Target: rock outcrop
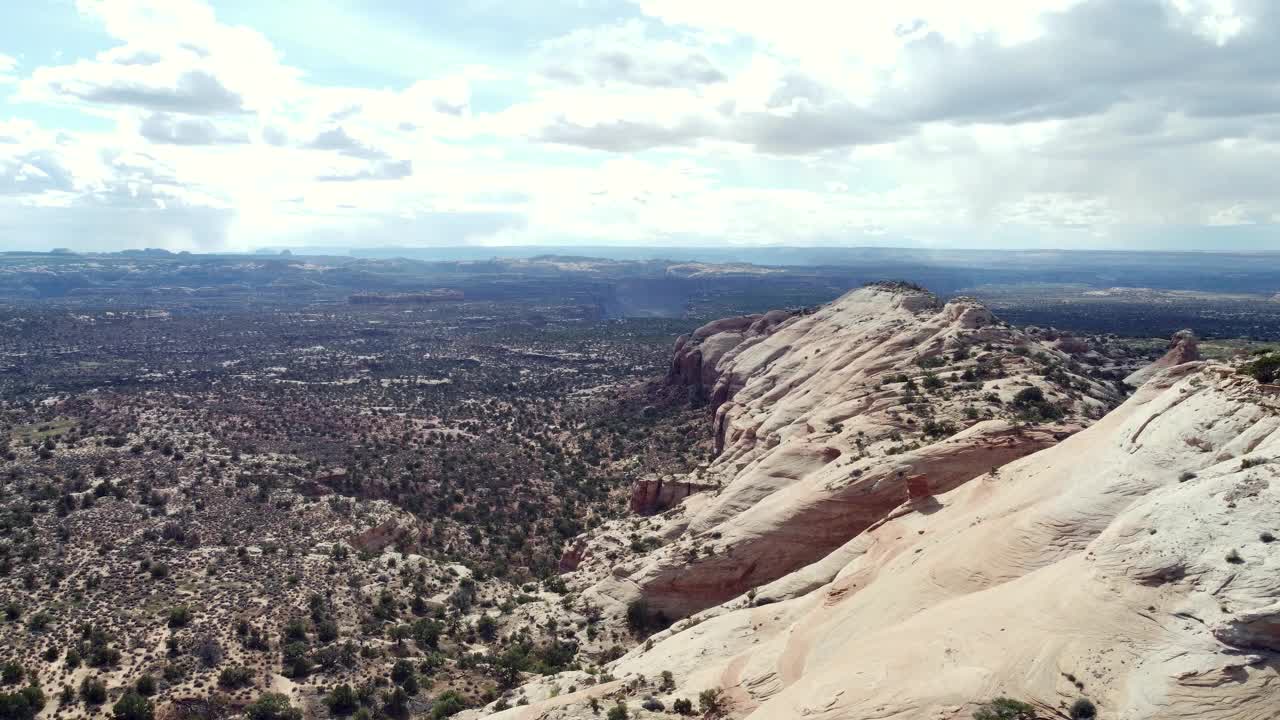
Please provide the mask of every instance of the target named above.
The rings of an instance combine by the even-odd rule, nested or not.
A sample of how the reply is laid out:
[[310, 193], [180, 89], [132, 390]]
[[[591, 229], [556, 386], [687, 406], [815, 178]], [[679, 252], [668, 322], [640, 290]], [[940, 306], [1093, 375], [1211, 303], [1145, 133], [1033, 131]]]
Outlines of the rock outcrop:
[[633, 485], [629, 506], [630, 511], [638, 515], [651, 515], [671, 508], [693, 494], [714, 489], [713, 485], [702, 483], [683, 477], [653, 475], [641, 479]]
[[[978, 302], [962, 298], [946, 303], [912, 285], [885, 283], [861, 288], [814, 312], [766, 314], [716, 321], [679, 340], [668, 380], [707, 398], [718, 457], [699, 481], [722, 489], [689, 518], [685, 532], [653, 553], [614, 565], [587, 593], [593, 601], [616, 610], [640, 598], [654, 611], [676, 619], [718, 604], [818, 560], [879, 521], [904, 501], [946, 492], [983, 473], [1060, 441], [1120, 401], [1113, 385], [1093, 379], [1064, 352], [999, 321]], [[647, 497], [648, 485], [636, 489]]]
[[[1193, 361], [1158, 372], [1121, 406], [1087, 429], [1048, 448], [915, 502], [904, 502], [812, 563], [670, 628], [608, 667], [615, 680], [557, 697], [548, 688], [580, 683], [576, 678], [547, 678], [524, 690], [534, 702], [494, 716], [513, 719], [594, 718], [590, 700], [608, 704], [618, 697], [638, 706], [644, 692], [667, 704], [718, 688], [730, 718], [833, 720], [969, 719], [979, 704], [1004, 695], [1048, 709], [1042, 717], [1065, 717], [1072, 701], [1087, 696], [1105, 718], [1226, 720], [1270, 718], [1280, 698], [1280, 678], [1275, 671], [1280, 641], [1280, 398], [1260, 392], [1259, 384], [1222, 365]], [[665, 672], [673, 675], [670, 689], [640, 684]], [[725, 513], [723, 503], [707, 503], [697, 514]]]
[[1169, 344], [1168, 350], [1161, 358], [1129, 375], [1125, 380], [1127, 384], [1136, 387], [1145, 383], [1160, 371], [1183, 364], [1200, 360], [1201, 356], [1199, 352], [1198, 340], [1192, 330], [1184, 329], [1174, 334]]

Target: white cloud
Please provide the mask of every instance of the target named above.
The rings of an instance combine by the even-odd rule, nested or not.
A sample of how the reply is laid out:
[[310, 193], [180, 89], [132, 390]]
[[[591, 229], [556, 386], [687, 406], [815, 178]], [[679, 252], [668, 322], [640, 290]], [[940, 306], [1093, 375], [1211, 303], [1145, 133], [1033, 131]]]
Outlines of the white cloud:
[[[115, 40], [105, 51], [25, 71], [16, 97], [20, 104], [105, 118], [115, 130], [61, 132], [14, 120], [0, 125], [0, 216], [6, 223], [47, 222], [55, 206], [78, 218], [113, 219], [136, 233], [152, 221], [166, 242], [212, 247], [326, 238], [375, 242], [831, 243], [912, 240], [977, 244], [1021, 233], [1032, 242], [1114, 237], [1124, 229], [1273, 223], [1280, 214], [1280, 55], [1280, 9], [1262, 0], [1059, 0], [869, 3], [636, 0], [642, 18], [617, 18], [535, 42], [513, 37], [510, 48], [456, 57], [458, 48], [415, 37], [421, 55], [404, 58], [410, 82], [335, 80], [281, 52], [260, 29], [226, 23], [199, 0], [79, 0], [78, 8]], [[344, 28], [308, 28], [308, 47], [321, 48]], [[0, 57], [0, 81], [18, 67], [12, 58]]]
[[278, 98], [296, 91], [300, 72], [281, 63], [278, 53], [264, 36], [250, 28], [230, 26], [218, 22], [209, 6], [197, 0], [78, 0], [77, 7], [86, 15], [97, 20], [121, 45], [68, 65], [37, 68], [24, 84], [25, 95], [31, 99], [81, 101], [162, 111], [207, 114], [236, 113], [271, 108]]
[[0, 84], [12, 83], [16, 81], [16, 77], [13, 73], [18, 64], [17, 59], [11, 56], [0, 53]]

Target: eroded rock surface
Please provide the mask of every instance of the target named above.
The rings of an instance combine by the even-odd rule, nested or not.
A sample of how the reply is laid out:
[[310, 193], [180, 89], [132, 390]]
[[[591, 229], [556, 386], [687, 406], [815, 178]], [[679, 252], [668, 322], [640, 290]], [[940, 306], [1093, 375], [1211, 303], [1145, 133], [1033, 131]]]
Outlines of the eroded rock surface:
[[[1280, 400], [1226, 366], [1193, 361], [1152, 376], [1125, 404], [1085, 430], [1055, 445], [918, 502], [905, 502], [813, 563], [665, 630], [607, 668], [617, 680], [498, 714], [500, 718], [592, 718], [591, 697], [605, 706], [620, 698], [636, 707], [645, 693], [667, 704], [711, 688], [722, 690], [729, 717], [843, 720], [971, 717], [978, 704], [1003, 695], [1064, 713], [1082, 695], [1097, 704], [1100, 718], [1225, 719], [1273, 717], [1280, 690], [1275, 664], [1280, 565]], [[674, 688], [656, 689], [653, 679], [670, 671]], [[562, 681], [554, 677], [539, 681], [543, 698]], [[724, 508], [711, 502], [696, 513], [700, 519]]]
[[1136, 387], [1141, 385], [1163, 370], [1186, 363], [1200, 360], [1201, 356], [1199, 352], [1198, 340], [1192, 330], [1181, 330], [1173, 335], [1166, 353], [1154, 362], [1134, 372], [1125, 379], [1126, 383]]
[[[643, 598], [654, 612], [678, 618], [720, 603], [816, 561], [877, 522], [910, 497], [922, 500], [1068, 437], [1119, 401], [1113, 385], [1098, 380], [1050, 341], [1034, 338], [999, 321], [979, 302], [963, 298], [944, 304], [925, 290], [902, 284], [883, 283], [856, 290], [813, 312], [768, 314], [715, 321], [678, 341], [667, 382], [688, 387], [708, 400], [718, 456], [700, 481], [722, 489], [688, 520], [687, 529], [673, 542], [644, 557], [620, 564], [591, 591], [602, 604], [618, 607]], [[652, 487], [642, 484], [635, 490], [643, 501]]]

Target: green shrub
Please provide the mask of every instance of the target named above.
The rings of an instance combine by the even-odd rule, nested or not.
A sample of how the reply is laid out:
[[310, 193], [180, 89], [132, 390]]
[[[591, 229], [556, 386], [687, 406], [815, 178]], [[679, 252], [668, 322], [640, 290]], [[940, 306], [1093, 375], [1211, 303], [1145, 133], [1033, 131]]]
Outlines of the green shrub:
[[978, 709], [973, 716], [975, 720], [1036, 720], [1034, 708], [1029, 704], [1008, 698], [997, 698]]
[[292, 707], [287, 696], [279, 693], [265, 693], [245, 708], [245, 715], [250, 720], [301, 720], [303, 716], [300, 709]]
[[157, 687], [155, 678], [149, 674], [144, 674], [135, 682], [135, 689], [137, 693], [145, 697], [149, 697], [155, 694]]
[[99, 680], [87, 676], [82, 682], [80, 688], [80, 695], [84, 702], [90, 705], [99, 705], [106, 701], [107, 697], [107, 692], [105, 684]]
[[450, 690], [439, 695], [432, 704], [431, 711], [431, 716], [434, 720], [438, 720], [455, 715], [463, 710], [467, 707], [461, 696], [454, 691]]
[[724, 704], [723, 691], [718, 688], [710, 688], [702, 691], [699, 695], [699, 708], [704, 715], [714, 717], [720, 715], [725, 709]]
[[353, 688], [348, 684], [344, 683], [334, 687], [327, 696], [325, 701], [332, 713], [339, 715], [346, 715], [355, 711], [359, 705], [359, 699]]
[[192, 618], [192, 612], [188, 606], [174, 606], [169, 609], [168, 614], [168, 626], [171, 628], [181, 628], [187, 626]]
[[113, 720], [154, 720], [154, 709], [150, 700], [135, 692], [131, 691], [122, 696], [115, 704], [112, 709]]
[[402, 659], [396, 661], [390, 672], [391, 680], [397, 684], [402, 684], [415, 673], [412, 663], [407, 660]]
[[1238, 372], [1249, 375], [1261, 383], [1273, 383], [1280, 375], [1280, 352], [1273, 352], [1262, 356], [1242, 366]]
[[1097, 714], [1096, 707], [1091, 701], [1086, 698], [1079, 698], [1071, 705], [1069, 713], [1072, 720], [1093, 720]]
[[0, 718], [7, 720], [33, 720], [45, 705], [46, 699], [41, 689], [36, 685], [32, 685], [12, 693], [0, 693]]
[[609, 710], [606, 716], [608, 720], [627, 720], [629, 717], [629, 711], [624, 701], [618, 701], [619, 702]]
[[219, 673], [218, 680], [218, 685], [227, 689], [236, 689], [244, 687], [251, 683], [253, 676], [253, 671], [246, 667], [242, 666], [232, 666], [224, 669]]

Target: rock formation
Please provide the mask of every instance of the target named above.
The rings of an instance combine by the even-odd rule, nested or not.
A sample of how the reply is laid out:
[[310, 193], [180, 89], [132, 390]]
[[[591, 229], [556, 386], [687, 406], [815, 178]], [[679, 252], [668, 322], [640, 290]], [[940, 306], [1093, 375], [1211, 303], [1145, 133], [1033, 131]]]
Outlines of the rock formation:
[[707, 397], [718, 456], [701, 481], [724, 488], [688, 520], [687, 529], [673, 542], [640, 559], [618, 564], [588, 592], [603, 605], [618, 608], [642, 597], [653, 610], [678, 618], [720, 603], [818, 560], [879, 520], [905, 500], [945, 492], [987, 471], [1057, 442], [1119, 402], [1113, 386], [1090, 378], [1067, 354], [1000, 322], [976, 301], [961, 298], [946, 304], [914, 286], [884, 283], [859, 289], [812, 313], [772, 313], [716, 321], [679, 340], [667, 381]]
[[631, 512], [640, 515], [649, 515], [667, 510], [693, 494], [713, 489], [713, 485], [696, 482], [688, 478], [656, 475], [643, 478], [633, 485], [629, 506]]
[[[1256, 382], [1223, 365], [1193, 361], [1161, 370], [1120, 407], [1081, 433], [964, 482], [942, 482], [929, 497], [899, 504], [807, 565], [677, 624], [609, 666], [610, 682], [587, 683], [583, 674], [544, 679], [521, 690], [532, 703], [494, 715], [514, 719], [594, 718], [590, 703], [639, 702], [645, 692], [666, 704], [718, 688], [730, 718], [834, 720], [969, 719], [979, 704], [1004, 695], [1048, 709], [1038, 717], [1066, 717], [1069, 704], [1084, 696], [1097, 705], [1099, 717], [1217, 720], [1273, 717], [1280, 690], [1275, 660], [1280, 644], [1280, 398], [1261, 393]], [[773, 492], [734, 493], [732, 486], [698, 511], [687, 532], [707, 526], [723, 534], [715, 552], [753, 560], [745, 527], [785, 543], [795, 534], [787, 522], [839, 495], [847, 512], [865, 520], [861, 506], [876, 490], [851, 495], [814, 460], [803, 461]], [[771, 440], [773, 415], [809, 396], [802, 381], [774, 400], [772, 413], [753, 403], [756, 374], [743, 378], [730, 411], [726, 457], [759, 468], [789, 443]], [[973, 311], [934, 311], [912, 323], [888, 298], [885, 321], [927, 346], [933, 336], [956, 337], [953, 325], [934, 321]], [[909, 488], [944, 466], [898, 456], [876, 460], [913, 466], [915, 470], [874, 471], [886, 487], [905, 474]], [[823, 358], [845, 367], [884, 356], [868, 347], [861, 358]], [[762, 503], [807, 508], [761, 519]], [[753, 523], [738, 526], [725, 504], [733, 502]], [[816, 469], [823, 483], [796, 495]], [[651, 681], [669, 671], [673, 687], [662, 689]], [[746, 449], [743, 430], [751, 423], [760, 428]], [[814, 403], [805, 422], [822, 415], [826, 403]], [[961, 435], [990, 437], [990, 431], [971, 428]], [[920, 338], [921, 324], [939, 332]], [[804, 441], [819, 445], [816, 428]], [[552, 696], [570, 684], [577, 692]], [[768, 475], [748, 470], [740, 478]], [[976, 456], [960, 462], [976, 468]]]
[[1198, 340], [1193, 332], [1187, 328], [1174, 334], [1169, 344], [1168, 350], [1161, 358], [1126, 377], [1125, 382], [1134, 387], [1140, 386], [1160, 371], [1185, 363], [1197, 361], [1201, 359], [1198, 346]]

